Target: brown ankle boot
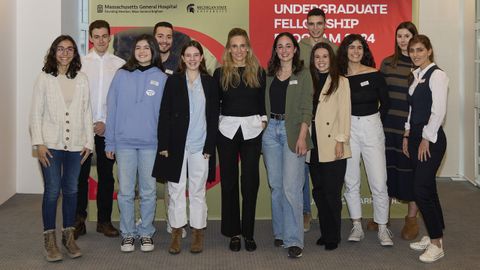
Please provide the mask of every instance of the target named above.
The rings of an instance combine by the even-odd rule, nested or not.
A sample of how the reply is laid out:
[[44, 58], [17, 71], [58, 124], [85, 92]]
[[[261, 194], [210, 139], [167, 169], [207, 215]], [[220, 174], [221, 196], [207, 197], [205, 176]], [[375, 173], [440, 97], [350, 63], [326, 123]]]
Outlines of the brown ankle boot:
[[86, 227], [85, 222], [86, 218], [77, 214], [76, 219], [74, 226], [75, 227], [74, 236], [75, 241], [81, 235], [85, 235], [86, 233]]
[[53, 230], [48, 230], [43, 233], [44, 237], [44, 250], [45, 256], [47, 261], [52, 262], [59, 261], [63, 259], [63, 256], [59, 250], [57, 245], [56, 240], [55, 230], [51, 229]]
[[169, 249], [169, 253], [172, 254], [179, 254], [181, 251], [181, 242], [183, 229], [181, 228], [172, 228], [172, 232], [171, 234], [172, 238], [171, 243]]
[[369, 219], [367, 223], [367, 230], [370, 231], [378, 231], [378, 224], [376, 222], [375, 223], [373, 219]]
[[67, 227], [69, 228], [65, 228], [62, 232], [62, 243], [67, 252], [67, 255], [71, 258], [77, 258], [83, 255], [82, 254], [80, 250], [80, 249], [76, 244], [74, 237], [74, 232], [75, 228], [73, 227]]
[[403, 228], [402, 227], [401, 235], [402, 239], [407, 240], [412, 240], [416, 238], [417, 238], [419, 231], [419, 227], [417, 223], [417, 217], [411, 217], [405, 216], [405, 224]]
[[197, 229], [193, 228], [192, 233], [192, 240], [191, 247], [190, 249], [191, 253], [201, 253], [203, 250], [204, 231], [203, 229]]

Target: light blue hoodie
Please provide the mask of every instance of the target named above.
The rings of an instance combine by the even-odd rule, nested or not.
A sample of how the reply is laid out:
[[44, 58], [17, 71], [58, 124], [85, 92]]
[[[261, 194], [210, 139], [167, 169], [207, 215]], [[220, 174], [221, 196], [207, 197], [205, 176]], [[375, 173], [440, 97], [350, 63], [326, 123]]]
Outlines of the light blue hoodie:
[[144, 71], [137, 69], [131, 72], [120, 68], [116, 73], [110, 86], [107, 98], [107, 113], [105, 139], [105, 152], [114, 152], [118, 149], [157, 149], [157, 131], [160, 106], [167, 77], [161, 70], [156, 67], [152, 67]]

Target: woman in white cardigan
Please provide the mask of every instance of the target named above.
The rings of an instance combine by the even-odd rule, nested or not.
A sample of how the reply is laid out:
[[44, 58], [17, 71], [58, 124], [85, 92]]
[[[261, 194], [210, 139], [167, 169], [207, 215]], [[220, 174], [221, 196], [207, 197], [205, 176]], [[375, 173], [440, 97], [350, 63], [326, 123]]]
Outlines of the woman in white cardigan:
[[45, 58], [44, 66], [34, 86], [30, 119], [30, 129], [32, 144], [36, 149], [44, 180], [44, 190], [42, 208], [42, 214], [44, 230], [44, 242], [45, 254], [47, 261], [57, 261], [62, 260], [62, 255], [57, 247], [55, 231], [57, 202], [60, 192], [62, 193], [62, 212], [63, 218], [62, 241], [69, 257], [74, 258], [81, 256], [80, 250], [76, 244], [73, 236], [77, 199], [77, 181], [81, 165], [89, 155], [93, 147], [93, 135], [92, 116], [90, 104], [88, 83], [86, 75], [80, 72], [81, 65], [80, 58], [76, 44], [70, 36], [62, 35], [54, 40]]

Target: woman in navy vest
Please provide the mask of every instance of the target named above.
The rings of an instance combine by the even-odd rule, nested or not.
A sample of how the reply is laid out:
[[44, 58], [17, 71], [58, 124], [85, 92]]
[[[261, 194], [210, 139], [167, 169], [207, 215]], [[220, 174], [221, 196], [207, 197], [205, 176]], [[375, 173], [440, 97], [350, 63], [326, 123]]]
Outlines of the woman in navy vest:
[[413, 71], [413, 79], [410, 85], [408, 98], [410, 107], [408, 120], [405, 124], [405, 130], [403, 142], [403, 152], [411, 159], [414, 172], [414, 194], [415, 200], [424, 220], [428, 234], [419, 241], [409, 244], [412, 249], [425, 252], [418, 258], [423, 262], [433, 262], [443, 257], [444, 253], [442, 239], [445, 226], [436, 186], [436, 174], [446, 151], [446, 138], [442, 126], [446, 112], [448, 84], [449, 80], [447, 76], [434, 62], [433, 48], [428, 37], [424, 35], [418, 35], [410, 39], [408, 47], [409, 55], [417, 69]]

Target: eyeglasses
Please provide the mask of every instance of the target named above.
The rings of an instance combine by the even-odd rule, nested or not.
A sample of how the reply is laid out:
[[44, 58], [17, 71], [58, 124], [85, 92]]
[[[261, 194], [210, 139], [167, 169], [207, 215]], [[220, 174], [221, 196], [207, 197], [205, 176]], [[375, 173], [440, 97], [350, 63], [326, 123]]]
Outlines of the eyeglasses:
[[67, 55], [71, 55], [75, 52], [75, 48], [73, 47], [67, 47], [67, 48], [59, 46], [56, 48], [56, 52], [60, 54], [62, 54], [66, 53]]

